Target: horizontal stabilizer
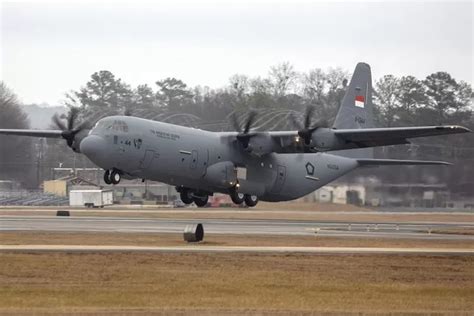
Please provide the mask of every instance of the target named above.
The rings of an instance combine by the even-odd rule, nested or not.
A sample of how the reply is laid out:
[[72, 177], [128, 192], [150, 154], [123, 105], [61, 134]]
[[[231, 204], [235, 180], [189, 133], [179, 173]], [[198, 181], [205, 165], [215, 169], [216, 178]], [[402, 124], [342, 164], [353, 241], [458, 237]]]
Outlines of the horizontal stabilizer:
[[11, 135], [26, 136], [39, 137], [54, 138], [58, 138], [62, 137], [63, 131], [59, 130], [44, 130], [22, 129], [0, 129], [0, 135]]
[[451, 163], [440, 161], [434, 161], [412, 160], [407, 160], [385, 159], [357, 159], [358, 164], [361, 166], [370, 166], [393, 165], [452, 165]]
[[347, 142], [353, 143], [362, 148], [365, 147], [371, 147], [401, 144], [406, 144], [410, 142], [406, 139], [412, 138], [434, 136], [451, 134], [466, 133], [472, 132], [468, 129], [461, 126], [423, 126], [421, 127], [407, 127], [385, 128], [355, 129], [334, 130], [335, 135], [343, 139]]

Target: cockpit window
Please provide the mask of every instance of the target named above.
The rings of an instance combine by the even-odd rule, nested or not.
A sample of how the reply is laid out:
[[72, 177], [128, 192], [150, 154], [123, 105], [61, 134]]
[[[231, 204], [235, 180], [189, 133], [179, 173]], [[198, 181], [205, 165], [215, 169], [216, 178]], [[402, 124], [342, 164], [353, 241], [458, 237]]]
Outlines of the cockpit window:
[[125, 121], [119, 120], [109, 120], [105, 119], [107, 120], [101, 120], [97, 122], [94, 129], [97, 130], [104, 130], [118, 132], [128, 133], [129, 129], [127, 124]]
[[123, 132], [128, 133], [128, 126], [124, 121], [120, 120], [114, 120], [114, 121], [112, 125], [112, 129], [115, 131], [119, 132]]
[[106, 126], [108, 122], [104, 120], [101, 120], [97, 122], [95, 128], [102, 129], [106, 128]]

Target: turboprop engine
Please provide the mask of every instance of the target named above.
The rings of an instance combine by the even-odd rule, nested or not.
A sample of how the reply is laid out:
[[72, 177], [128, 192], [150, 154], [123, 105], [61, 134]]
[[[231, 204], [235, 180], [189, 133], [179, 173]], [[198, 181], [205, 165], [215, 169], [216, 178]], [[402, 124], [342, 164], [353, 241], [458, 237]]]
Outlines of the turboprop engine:
[[252, 137], [251, 137], [248, 143], [246, 150], [251, 153], [260, 156], [273, 152], [274, 148], [273, 147], [274, 142], [269, 133], [259, 133]]

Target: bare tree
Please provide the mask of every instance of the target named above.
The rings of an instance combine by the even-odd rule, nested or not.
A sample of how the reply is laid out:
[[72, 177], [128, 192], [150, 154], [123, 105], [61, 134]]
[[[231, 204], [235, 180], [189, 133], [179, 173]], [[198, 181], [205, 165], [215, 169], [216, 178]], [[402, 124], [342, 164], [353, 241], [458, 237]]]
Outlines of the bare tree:
[[[19, 181], [28, 187], [32, 187], [37, 184], [34, 179], [34, 173], [35, 169], [34, 162], [38, 157], [35, 154], [32, 140], [30, 138], [10, 136], [0, 136], [0, 179], [11, 179]], [[27, 116], [22, 110], [16, 95], [9, 89], [3, 81], [0, 84], [0, 128], [11, 129], [20, 129], [29, 128], [29, 121]], [[34, 143], [39, 143], [37, 139]]]

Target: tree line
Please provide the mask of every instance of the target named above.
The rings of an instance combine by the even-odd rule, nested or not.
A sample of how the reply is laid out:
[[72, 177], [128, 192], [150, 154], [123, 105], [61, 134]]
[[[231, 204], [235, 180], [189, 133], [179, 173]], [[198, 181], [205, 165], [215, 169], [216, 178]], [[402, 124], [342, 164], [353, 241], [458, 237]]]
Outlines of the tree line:
[[[292, 113], [302, 113], [307, 106], [314, 106], [314, 120], [332, 125], [350, 77], [350, 73], [340, 68], [321, 69], [317, 68], [302, 72], [297, 72], [290, 63], [286, 62], [271, 67], [265, 77], [251, 77], [244, 74], [236, 74], [230, 77], [228, 83], [219, 89], [200, 86], [191, 87], [178, 78], [171, 77], [158, 80], [153, 85], [143, 84], [134, 87], [107, 70], [96, 71], [83, 86], [66, 93], [65, 105], [80, 109], [82, 118], [92, 124], [101, 117], [114, 114], [130, 115], [176, 123], [215, 131], [232, 130], [232, 126], [229, 122], [229, 115], [234, 112], [244, 114], [250, 109], [256, 110], [262, 118], [262, 124], [256, 128], [272, 130], [297, 128], [287, 116]], [[382, 127], [453, 124], [462, 125], [474, 130], [473, 92], [470, 84], [454, 79], [448, 72], [433, 72], [422, 80], [410, 75], [398, 77], [393, 75], [386, 75], [374, 82], [374, 106], [376, 125]], [[461, 167], [452, 168], [450, 174], [443, 171], [435, 171], [438, 181], [454, 183], [474, 172], [474, 147], [472, 135], [456, 135], [414, 140], [414, 146], [392, 146], [378, 150], [378, 156], [397, 158], [443, 158], [457, 161]], [[13, 127], [27, 127], [26, 119], [21, 120], [21, 114], [7, 109], [5, 95], [15, 95], [2, 83], [0, 104], [4, 120], [0, 122], [0, 128]], [[47, 150], [44, 160], [61, 161], [66, 165], [71, 163], [72, 155], [60, 141], [48, 140], [48, 146], [59, 146], [54, 150]], [[391, 178], [390, 181], [409, 181], [402, 173], [385, 175], [381, 172], [378, 176]], [[3, 145], [1, 165], [10, 160]], [[424, 174], [418, 174], [415, 181], [423, 181]], [[23, 149], [23, 153], [30, 151]]]

